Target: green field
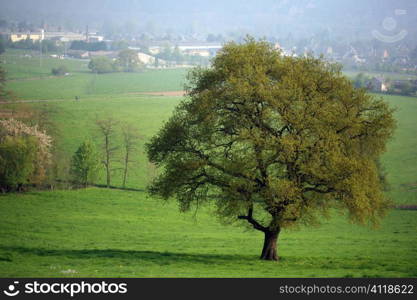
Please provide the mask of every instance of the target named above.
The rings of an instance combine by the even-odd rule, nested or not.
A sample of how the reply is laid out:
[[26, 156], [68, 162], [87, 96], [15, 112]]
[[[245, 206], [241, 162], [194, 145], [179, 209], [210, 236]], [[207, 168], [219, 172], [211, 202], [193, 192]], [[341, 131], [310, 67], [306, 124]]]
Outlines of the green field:
[[[167, 70], [128, 74], [121, 73], [96, 76], [95, 89], [87, 93], [86, 87], [95, 75], [80, 70], [70, 77], [11, 81], [7, 85], [23, 99], [67, 100], [46, 102], [57, 111], [53, 116], [60, 134], [55, 138], [59, 147], [69, 158], [83, 139], [90, 138], [97, 140], [94, 124], [95, 119], [111, 115], [115, 118], [133, 123], [142, 136], [134, 167], [128, 179], [128, 186], [139, 191], [92, 188], [84, 190], [48, 191], [4, 195], [0, 196], [0, 277], [237, 277], [417, 277], [417, 211], [392, 210], [383, 221], [379, 230], [350, 224], [345, 217], [336, 213], [319, 227], [282, 231], [279, 242], [280, 262], [265, 262], [258, 259], [262, 245], [262, 234], [253, 230], [235, 225], [227, 226], [219, 224], [210, 207], [201, 207], [197, 213], [180, 214], [175, 202], [164, 202], [151, 198], [144, 192], [151, 171], [144, 154], [143, 145], [160, 127], [180, 101], [180, 97], [163, 97], [134, 94], [146, 91], [163, 91], [180, 90], [184, 79], [185, 70]], [[386, 96], [386, 100], [397, 109], [398, 128], [382, 160], [391, 186], [389, 194], [396, 204], [417, 204], [417, 104], [417, 98]], [[120, 174], [115, 172], [113, 184], [120, 187]], [[82, 96], [78, 103], [72, 100], [78, 90]], [[8, 68], [9, 73], [16, 72]]]
[[398, 73], [388, 72], [379, 72], [359, 71], [344, 71], [343, 73], [347, 76], [351, 78], [355, 77], [356, 76], [361, 73], [362, 73], [369, 77], [377, 77], [382, 76], [385, 78], [392, 80], [415, 80], [417, 79], [417, 75], [409, 74]]
[[79, 191], [43, 192], [3, 196], [0, 201], [0, 277], [7, 277], [120, 277], [325, 277], [417, 277], [417, 266], [415, 258], [417, 254], [417, 223], [414, 211], [392, 211], [384, 221], [382, 228], [376, 231], [350, 224], [342, 217], [335, 217], [318, 228], [302, 228], [298, 231], [285, 231], [281, 234], [279, 252], [283, 259], [279, 263], [260, 261], [258, 257], [262, 244], [262, 236], [257, 232], [233, 226], [221, 226], [210, 212], [210, 208], [200, 209], [194, 219], [194, 214], [181, 215], [174, 203], [162, 203], [147, 197], [145, 193], [99, 189], [77, 190]]
[[[94, 120], [98, 117], [104, 117], [109, 116], [135, 124], [142, 136], [141, 145], [145, 143], [158, 129], [169, 116], [174, 108], [182, 98], [176, 97], [163, 97], [130, 95], [132, 96], [117, 97], [109, 96], [105, 98], [92, 98], [87, 101], [67, 101], [57, 102], [53, 104], [59, 110], [55, 118], [63, 138], [59, 141], [63, 149], [67, 149], [68, 153], [73, 153], [82, 140], [91, 137], [95, 138]], [[389, 193], [396, 203], [417, 203], [417, 141], [415, 137], [417, 133], [417, 121], [415, 117], [417, 113], [417, 99], [409, 97], [395, 96], [385, 96], [385, 98], [396, 110], [395, 114], [398, 122], [398, 126], [395, 135], [388, 145], [388, 150], [383, 157], [383, 164], [386, 170], [390, 185]], [[143, 151], [138, 152], [138, 167], [133, 178], [129, 182], [129, 186], [143, 188], [146, 182], [146, 162]]]
[[65, 65], [71, 73], [77, 73], [88, 72], [88, 60], [68, 59], [63, 60], [55, 58], [51, 58], [49, 54], [44, 54], [41, 58], [38, 51], [8, 49], [2, 56], [0, 60], [3, 62], [3, 66], [7, 72], [7, 78], [10, 80], [37, 79], [51, 76], [51, 69], [61, 65]]
[[[26, 100], [42, 100], [73, 99], [78, 95], [81, 99], [90, 98], [95, 98], [101, 96], [105, 97], [109, 95], [117, 96], [134, 94], [146, 92], [165, 91], [180, 91], [184, 89], [185, 77], [188, 69], [149, 70], [138, 73], [122, 73], [94, 74], [87, 68], [88, 60], [45, 58], [41, 67], [38, 59], [33, 52], [13, 51], [9, 50], [3, 57], [3, 61], [7, 61], [3, 66], [8, 77], [7, 87], [17, 99]], [[68, 67], [69, 75], [56, 77], [51, 75], [51, 68], [63, 65]], [[33, 56], [31, 57], [25, 57], [25, 53]]]

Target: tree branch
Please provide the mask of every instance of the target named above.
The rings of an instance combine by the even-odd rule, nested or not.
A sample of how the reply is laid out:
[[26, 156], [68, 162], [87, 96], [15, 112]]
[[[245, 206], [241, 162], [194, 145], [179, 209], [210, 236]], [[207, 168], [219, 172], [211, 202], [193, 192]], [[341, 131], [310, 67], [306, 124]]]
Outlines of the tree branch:
[[263, 232], [267, 232], [268, 230], [267, 228], [263, 226], [258, 222], [254, 219], [253, 218], [253, 209], [252, 207], [248, 209], [248, 213], [247, 216], [238, 216], [238, 219], [244, 219], [246, 220], [256, 229]]

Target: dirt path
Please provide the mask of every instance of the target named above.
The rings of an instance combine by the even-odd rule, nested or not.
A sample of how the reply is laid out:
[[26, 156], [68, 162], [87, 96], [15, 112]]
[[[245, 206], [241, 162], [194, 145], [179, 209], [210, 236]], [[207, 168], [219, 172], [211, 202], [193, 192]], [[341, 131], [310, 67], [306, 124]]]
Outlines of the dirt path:
[[[18, 100], [6, 102], [5, 101], [1, 102], [0, 101], [0, 105], [5, 104], [10, 104], [25, 103], [29, 103], [46, 102], [54, 102], [67, 101], [71, 101], [70, 99], [47, 99], [43, 100]], [[75, 100], [71, 100], [73, 101]]]
[[62, 77], [64, 76], [56, 76], [48, 75], [48, 76], [30, 77], [19, 78], [9, 79], [5, 81], [7, 82], [11, 82], [26, 81], [30, 81], [46, 79], [57, 78]]
[[[169, 91], [165, 92], [140, 92], [126, 93], [126, 95], [143, 95], [162, 96], [170, 97], [176, 96], [180, 97], [184, 96], [186, 92], [184, 91]], [[3, 101], [2, 103], [0, 100], [0, 105], [5, 104], [27, 103], [46, 102], [51, 102], [70, 101], [74, 101], [74, 99], [52, 99], [38, 100], [32, 99], [34, 100], [18, 100], [7, 102]]]
[[132, 94], [151, 95], [156, 96], [180, 96], [180, 97], [185, 95], [185, 91], [167, 91], [165, 92], [143, 92], [129, 93]]

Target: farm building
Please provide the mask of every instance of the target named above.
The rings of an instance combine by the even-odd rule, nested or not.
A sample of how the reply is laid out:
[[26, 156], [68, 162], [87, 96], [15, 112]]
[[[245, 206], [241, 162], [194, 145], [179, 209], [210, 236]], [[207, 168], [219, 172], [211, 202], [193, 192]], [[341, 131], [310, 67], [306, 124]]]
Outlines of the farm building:
[[42, 30], [39, 32], [20, 33], [10, 33], [6, 35], [13, 43], [16, 42], [18, 42], [22, 40], [26, 40], [29, 39], [33, 41], [37, 41], [42, 40], [45, 38], [44, 31]]

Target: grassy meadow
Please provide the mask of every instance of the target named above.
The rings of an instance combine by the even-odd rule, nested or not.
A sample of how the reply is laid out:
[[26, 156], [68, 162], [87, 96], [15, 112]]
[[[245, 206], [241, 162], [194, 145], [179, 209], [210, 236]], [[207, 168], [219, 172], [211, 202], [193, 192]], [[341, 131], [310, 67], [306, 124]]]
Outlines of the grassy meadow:
[[356, 77], [358, 74], [362, 73], [367, 76], [370, 77], [378, 77], [382, 75], [386, 78], [392, 80], [415, 80], [417, 79], [417, 75], [406, 74], [404, 73], [387, 72], [383, 72], [359, 71], [355, 71], [345, 70], [344, 73], [347, 76], [351, 78]]
[[[42, 59], [42, 68], [40, 65], [37, 52], [27, 51], [8, 50], [3, 56], [4, 66], [9, 81], [8, 87], [17, 99], [26, 100], [45, 100], [74, 99], [76, 95], [82, 99], [87, 98], [95, 98], [99, 96], [105, 97], [110, 95], [116, 96], [136, 94], [146, 92], [173, 91], [180, 91], [184, 89], [185, 77], [187, 70], [183, 69], [151, 70], [140, 73], [121, 73], [93, 74], [88, 68], [88, 60], [72, 59], [61, 59], [46, 57]], [[61, 65], [67, 66], [70, 75], [64, 76], [51, 76], [51, 69]]]
[[[140, 145], [135, 157], [134, 167], [129, 174], [127, 186], [138, 191], [96, 188], [56, 191], [35, 191], [24, 194], [0, 195], [0, 277], [402, 277], [417, 277], [417, 211], [391, 210], [378, 229], [350, 224], [345, 216], [335, 213], [319, 227], [284, 230], [280, 235], [278, 252], [282, 259], [279, 263], [259, 261], [263, 238], [259, 232], [235, 224], [226, 226], [219, 223], [210, 206], [202, 207], [196, 212], [181, 215], [175, 202], [162, 202], [149, 196], [143, 191], [153, 171], [146, 159], [143, 146], [170, 116], [175, 106], [181, 101], [180, 97], [155, 96], [140, 94], [146, 92], [182, 90], [186, 70], [152, 70], [141, 73], [120, 73], [97, 75], [89, 73], [83, 61], [67, 61], [71, 76], [51, 78], [45, 64], [62, 63], [57, 59], [44, 59], [44, 69], [40, 69], [39, 62], [12, 51], [4, 56], [10, 81], [6, 85], [21, 100], [51, 100], [44, 103], [56, 111], [52, 116], [57, 130], [56, 143], [68, 160], [84, 139], [99, 140], [94, 125], [95, 119], [109, 116], [135, 124], [141, 136]], [[395, 108], [398, 128], [382, 160], [391, 186], [389, 195], [396, 204], [417, 204], [417, 98], [385, 95], [386, 100]], [[121, 186], [121, 172], [115, 172], [112, 185]], [[77, 102], [73, 100], [76, 94], [82, 99]], [[36, 107], [43, 103], [30, 103]], [[98, 182], [104, 183], [103, 175]], [[27, 65], [26, 71], [20, 64]]]
[[258, 260], [262, 244], [262, 235], [250, 229], [246, 230], [236, 226], [221, 226], [207, 207], [190, 214], [180, 214], [175, 203], [158, 202], [142, 192], [123, 191], [90, 188], [86, 190], [43, 192], [2, 196], [0, 203], [0, 277], [66, 277], [261, 277], [417, 277], [416, 260], [417, 233], [415, 211], [391, 211], [378, 231], [347, 223], [344, 217], [337, 216], [323, 223], [321, 227], [286, 231], [282, 233], [279, 242], [279, 254], [283, 257], [279, 263]]

